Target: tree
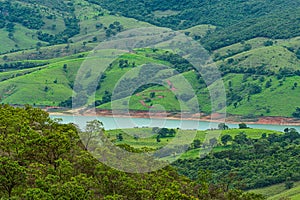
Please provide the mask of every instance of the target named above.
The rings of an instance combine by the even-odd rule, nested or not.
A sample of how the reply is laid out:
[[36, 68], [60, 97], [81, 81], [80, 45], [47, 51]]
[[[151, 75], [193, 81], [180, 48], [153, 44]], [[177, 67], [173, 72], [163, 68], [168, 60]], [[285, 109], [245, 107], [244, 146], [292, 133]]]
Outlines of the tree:
[[251, 95], [260, 93], [262, 90], [261, 86], [254, 84], [250, 86], [249, 90], [249, 94], [251, 94]]
[[91, 148], [92, 147], [90, 146], [95, 147], [94, 144], [95, 145], [101, 141], [101, 134], [102, 136], [104, 131], [103, 124], [103, 123], [98, 120], [95, 120], [87, 122], [85, 131], [80, 133], [80, 137], [82, 142], [83, 143], [86, 150]]
[[289, 131], [289, 128], [285, 128], [284, 131], [286, 133], [290, 132]]
[[162, 138], [166, 137], [169, 132], [170, 131], [166, 128], [161, 128], [163, 129], [160, 129], [158, 133], [161, 138]]
[[177, 132], [173, 129], [170, 129], [168, 134], [169, 134], [170, 137], [174, 137], [176, 133]]
[[265, 85], [266, 88], [270, 88], [272, 85], [270, 81], [267, 81]]
[[248, 128], [246, 124], [244, 123], [240, 123], [239, 125], [239, 129], [247, 129]]
[[221, 143], [222, 141], [223, 145], [228, 145], [226, 144], [230, 141], [232, 141], [232, 139], [233, 139], [231, 135], [225, 134], [227, 135], [223, 135], [221, 138]]
[[116, 139], [120, 141], [123, 141], [123, 137], [122, 133], [120, 133], [116, 135]]
[[64, 64], [63, 67], [64, 72], [67, 72], [67, 64]]
[[45, 86], [44, 89], [45, 92], [48, 92], [49, 88], [48, 86]]
[[228, 128], [228, 126], [224, 123], [219, 123], [218, 125], [218, 129], [221, 130], [227, 130]]
[[157, 135], [156, 140], [158, 143], [161, 142], [160, 135]]
[[11, 33], [15, 32], [14, 31], [15, 24], [10, 22], [11, 23], [7, 23], [6, 28], [7, 31]]
[[233, 141], [237, 143], [238, 144], [246, 144], [248, 140], [247, 135], [243, 132], [239, 133], [239, 134], [235, 136]]
[[155, 98], [155, 92], [151, 92], [150, 94], [150, 98]]
[[273, 45], [273, 41], [272, 40], [268, 40], [263, 43], [265, 47], [266, 46], [272, 46]]
[[7, 192], [8, 196], [11, 197], [13, 189], [18, 186], [24, 184], [26, 180], [26, 168], [22, 166], [19, 165], [18, 162], [14, 161], [7, 157], [0, 157], [0, 188]]
[[39, 51], [42, 46], [42, 43], [41, 42], [37, 42], [36, 45], [36, 50]]
[[259, 154], [264, 153], [265, 149], [267, 148], [269, 144], [268, 140], [264, 139], [260, 139], [262, 140], [257, 141], [253, 146], [256, 153]]
[[8, 35], [9, 38], [12, 39], [14, 38], [14, 34], [11, 32], [9, 32]]
[[300, 118], [300, 109], [298, 106], [296, 109], [292, 114], [293, 117], [296, 118]]
[[5, 61], [8, 61], [8, 56], [6, 55], [4, 56], [3, 57], [2, 59]]
[[53, 191], [55, 195], [55, 199], [75, 199], [79, 200], [81, 199], [92, 200], [93, 194], [92, 190], [91, 189], [93, 185], [95, 185], [92, 179], [93, 178], [87, 178], [86, 175], [79, 175], [75, 177], [70, 178], [72, 179], [71, 180], [60, 185], [54, 185], [54, 187], [49, 191]]
[[296, 56], [299, 60], [300, 58], [300, 48], [298, 48], [298, 49], [295, 54], [296, 54]]
[[24, 197], [26, 200], [39, 199], [50, 200], [55, 198], [50, 194], [51, 193], [46, 192], [43, 190], [39, 188], [29, 188], [28, 190], [27, 188], [25, 195], [24, 193]]
[[199, 139], [195, 139], [193, 142], [193, 148], [195, 148], [196, 149], [201, 147], [201, 141]]
[[294, 182], [290, 179], [292, 178], [288, 177], [285, 183], [285, 187], [286, 189], [290, 189], [294, 187]]
[[296, 88], [298, 85], [298, 83], [296, 81], [293, 86]]

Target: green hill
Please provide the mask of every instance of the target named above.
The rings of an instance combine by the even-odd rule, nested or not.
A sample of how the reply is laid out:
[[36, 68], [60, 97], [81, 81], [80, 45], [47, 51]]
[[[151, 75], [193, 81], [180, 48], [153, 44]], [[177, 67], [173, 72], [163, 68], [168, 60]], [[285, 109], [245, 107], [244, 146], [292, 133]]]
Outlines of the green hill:
[[208, 49], [214, 50], [226, 46], [239, 42], [251, 39], [257, 37], [280, 38], [289, 38], [299, 36], [300, 30], [298, 25], [299, 19], [299, 3], [292, 0], [286, 1], [279, 0], [273, 1], [259, 1], [255, 0], [247, 1], [230, 0], [216, 1], [197, 1], [185, 0], [180, 2], [174, 1], [156, 1], [148, 0], [141, 2], [137, 0], [123, 1], [124, 2], [106, 0], [102, 1], [92, 0], [88, 1], [99, 4], [113, 13], [119, 13], [128, 17], [134, 17], [140, 20], [149, 22], [159, 26], [164, 26], [172, 28], [176, 30], [188, 28], [200, 24], [210, 24], [218, 27], [216, 31], [204, 37], [202, 41]]
[[[300, 70], [300, 58], [299, 37], [293, 37], [299, 33], [292, 25], [288, 28], [275, 26], [270, 26], [280, 31], [293, 29], [290, 35], [285, 35], [290, 39], [273, 39], [282, 37], [252, 34], [252, 25], [245, 29], [243, 25], [249, 25], [248, 20], [256, 20], [253, 26], [262, 27], [269, 23], [267, 18], [274, 15], [278, 17], [288, 9], [298, 9], [298, 3], [289, 1], [284, 3], [280, 1], [257, 4], [257, 1], [245, 2], [228, 1], [216, 2], [198, 2], [187, 1], [175, 4], [165, 1], [158, 5], [154, 2], [143, 2], [150, 6], [140, 10], [140, 14], [136, 13], [135, 7], [144, 4], [131, 1], [117, 5], [113, 2], [100, 1], [102, 2], [78, 0], [70, 2], [57, 1], [57, 5], [51, 5], [46, 1], [26, 0], [28, 1], [3, 2], [3, 9], [10, 10], [13, 17], [2, 17], [3, 26], [0, 32], [2, 43], [0, 52], [13, 52], [0, 55], [1, 80], [0, 84], [1, 98], [1, 103], [53, 106], [71, 106], [71, 99], [76, 73], [84, 59], [98, 43], [122, 31], [134, 28], [155, 26], [141, 20], [160, 25], [169, 26], [175, 26], [186, 35], [202, 42], [206, 45], [213, 40], [227, 42], [223, 46], [214, 42], [215, 47], [211, 56], [222, 73], [227, 97], [227, 110], [228, 114], [248, 116], [254, 120], [261, 116], [297, 116], [299, 80]], [[108, 100], [120, 78], [126, 74], [126, 80], [130, 82], [126, 88], [119, 87], [113, 103], [116, 109], [123, 109], [129, 106], [129, 110], [146, 110], [154, 108], [158, 104], [163, 105], [168, 112], [199, 110], [206, 113], [211, 113], [211, 104], [208, 89], [216, 88], [214, 84], [206, 86], [203, 80], [186, 66], [182, 65], [185, 70], [178, 69], [190, 84], [197, 97], [199, 104], [199, 108], [195, 105], [196, 98], [187, 93], [183, 88], [183, 82], [178, 79], [181, 75], [176, 75], [165, 69], [158, 72], [143, 71], [149, 77], [139, 77], [137, 69], [133, 74], [127, 73], [134, 68], [128, 67], [119, 68], [120, 59], [139, 67], [151, 63], [169, 66], [178, 64], [179, 60], [173, 60], [159, 51], [154, 53], [149, 49], [144, 52], [140, 50], [130, 54], [126, 54], [112, 63], [111, 68], [105, 72], [95, 92], [95, 99], [88, 93], [85, 101], [86, 105], [95, 105], [100, 109], [111, 109], [111, 105]], [[225, 11], [212, 13], [208, 16], [196, 18], [187, 18], [186, 12], [200, 12], [209, 7], [213, 11], [222, 5]], [[133, 91], [129, 89], [136, 85], [139, 78], [146, 80], [155, 80], [159, 77], [164, 77], [160, 84], [144, 86]], [[227, 39], [240, 32], [234, 29], [235, 26], [243, 29], [242, 36], [247, 34], [247, 38], [234, 40]], [[31, 23], [27, 22], [18, 12], [26, 12], [31, 13]], [[219, 112], [224, 112], [223, 106], [218, 100]], [[29, 90], [34, 95], [36, 100], [31, 99]], [[294, 24], [290, 18], [281, 18]], [[297, 12], [290, 12], [292, 17], [296, 16]], [[243, 6], [249, 10], [238, 10]], [[273, 23], [279, 23], [274, 16]], [[179, 19], [183, 22], [179, 25], [176, 20]], [[223, 21], [224, 16], [231, 20]], [[154, 17], [145, 19], [153, 13]], [[68, 70], [61, 68], [66, 64]], [[213, 16], [220, 16], [212, 21]], [[287, 99], [290, 103], [284, 104]], [[148, 15], [141, 16], [143, 12]], [[225, 34], [226, 30], [231, 30]]]
[[[228, 57], [225, 52], [236, 51], [244, 45], [237, 44], [214, 52], [227, 58], [216, 61], [222, 73], [227, 97], [227, 110], [228, 114], [248, 116], [254, 119], [260, 116], [284, 116], [291, 117], [298, 106], [297, 100], [299, 97], [298, 92], [300, 80], [297, 75], [299, 72], [298, 68], [299, 60], [294, 52], [287, 50], [297, 44], [297, 40], [286, 41], [282, 39], [271, 46], [264, 46], [263, 43], [269, 40], [259, 39], [246, 42], [254, 46], [249, 50], [244, 50]], [[199, 109], [203, 112], [209, 113], [211, 108], [209, 90], [215, 88], [214, 83], [207, 88], [202, 79], [187, 67], [182, 69], [187, 71], [179, 75], [173, 75], [172, 71], [165, 69], [154, 71], [146, 67], [148, 63], [170, 66], [172, 64], [165, 57], [163, 52], [159, 51], [153, 54], [152, 49], [146, 50], [136, 50], [135, 53], [125, 54], [113, 62], [111, 66], [105, 73], [95, 91], [95, 98], [87, 98], [86, 103], [90, 105], [96, 104], [99, 109], [111, 109], [111, 105], [107, 100], [103, 101], [105, 97], [115, 90], [115, 98], [113, 104], [115, 109], [124, 109], [129, 105], [129, 110], [147, 110], [157, 104], [165, 106], [166, 111], [173, 112], [183, 110], [190, 111]], [[71, 106], [69, 99], [72, 95], [72, 89], [76, 76], [77, 71], [84, 60], [88, 52], [71, 55], [54, 59], [32, 60], [26, 61], [40, 66], [29, 69], [16, 69], [8, 67], [16, 67], [14, 59], [21, 59], [30, 54], [33, 50], [22, 53], [6, 54], [8, 61], [3, 61], [3, 67], [14, 71], [2, 73], [0, 77], [3, 77], [0, 86], [2, 94], [2, 103], [39, 105], [50, 106], [57, 105]], [[50, 46], [41, 48], [40, 58], [51, 58], [56, 50], [65, 45]], [[183, 80], [179, 82], [181, 75], [191, 85], [198, 99], [199, 108], [195, 107], [195, 99], [186, 92]], [[154, 80], [164, 76], [162, 85], [146, 85], [141, 88], [135, 88], [141, 80]], [[74, 44], [70, 48], [80, 48], [84, 49], [89, 48]], [[125, 67], [120, 67], [121, 60], [129, 64]], [[117, 83], [123, 79], [127, 81], [123, 86]], [[35, 101], [29, 96], [33, 94], [37, 97]], [[102, 66], [109, 65], [103, 60]], [[288, 99], [290, 104], [282, 103]], [[32, 79], [37, 86], [33, 87]], [[63, 69], [63, 65], [67, 65], [67, 69]], [[149, 78], [141, 77], [148, 74]], [[133, 66], [140, 66], [134, 70]], [[170, 83], [175, 91], [170, 87]], [[138, 91], [132, 90], [133, 87]]]
[[292, 185], [294, 186], [290, 189], [286, 189], [285, 186], [285, 184], [279, 184], [263, 188], [252, 190], [249, 191], [266, 196], [268, 200], [279, 200], [283, 198], [288, 198], [292, 200], [296, 200], [299, 199], [300, 187], [300, 183], [298, 182], [296, 182]]
[[[77, 0], [68, 2], [59, 0], [57, 0], [54, 6], [47, 1], [23, 0], [25, 1], [6, 1], [1, 4], [1, 11], [11, 13], [6, 17], [3, 15], [0, 16], [0, 30], [1, 42], [0, 53], [13, 52], [21, 50], [34, 48], [38, 49], [42, 46], [66, 43], [90, 43], [104, 40], [109, 35], [113, 35], [122, 30], [130, 28], [144, 27], [151, 26], [150, 24], [132, 19], [119, 16], [110, 15], [109, 12], [94, 4], [91, 4], [84, 0]], [[110, 25], [117, 22], [117, 26]]]

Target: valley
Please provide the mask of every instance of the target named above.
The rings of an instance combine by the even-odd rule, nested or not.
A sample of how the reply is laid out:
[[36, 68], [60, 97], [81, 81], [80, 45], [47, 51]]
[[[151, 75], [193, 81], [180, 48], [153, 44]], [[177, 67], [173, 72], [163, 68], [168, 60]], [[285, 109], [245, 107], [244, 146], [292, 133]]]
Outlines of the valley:
[[[298, 200], [300, 192], [299, 144], [300, 108], [300, 3], [293, 0], [251, 0], [247, 1], [233, 0], [207, 1], [141, 0], [116, 1], [100, 0], [0, 0], [0, 199], [121, 199], [193, 199], [207, 200], [212, 199], [233, 200]], [[121, 120], [124, 127], [116, 129], [116, 120]], [[131, 119], [145, 124], [139, 125], [128, 123]], [[200, 122], [203, 127], [194, 127], [191, 122]], [[183, 121], [189, 126], [175, 125]], [[71, 121], [66, 122], [62, 119], [74, 117]], [[98, 116], [104, 121], [92, 120]], [[268, 125], [277, 127], [265, 129]], [[213, 127], [208, 126], [211, 121]]]

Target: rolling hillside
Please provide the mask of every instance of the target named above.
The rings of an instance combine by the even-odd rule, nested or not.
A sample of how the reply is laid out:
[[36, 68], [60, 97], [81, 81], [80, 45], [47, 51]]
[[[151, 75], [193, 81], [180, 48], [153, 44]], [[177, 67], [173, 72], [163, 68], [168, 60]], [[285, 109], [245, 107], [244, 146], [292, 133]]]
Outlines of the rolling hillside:
[[[253, 118], [260, 116], [284, 116], [291, 117], [298, 106], [297, 100], [300, 80], [297, 75], [300, 71], [297, 67], [299, 63], [296, 53], [288, 50], [298, 45], [298, 38], [274, 41], [272, 46], [265, 46], [267, 39], [258, 38], [245, 43], [251, 45], [251, 49], [242, 49], [245, 44], [236, 44], [214, 52], [216, 63], [222, 73], [227, 96], [227, 112], [230, 114], [247, 116]], [[71, 106], [70, 98], [72, 94], [72, 85], [75, 79], [77, 71], [84, 60], [88, 52], [77, 54], [54, 59], [40, 60], [30, 60], [26, 61], [42, 65], [29, 69], [23, 69], [2, 73], [0, 77], [3, 77], [0, 86], [2, 93], [2, 103], [52, 106]], [[154, 77], [166, 76], [162, 86], [150, 86], [142, 88], [139, 92], [127, 91], [128, 96], [119, 96], [114, 104], [117, 109], [127, 108], [128, 104], [131, 110], [147, 110], [155, 104], [161, 104], [168, 111], [190, 110], [195, 99], [191, 97], [184, 97], [185, 91], [173, 91], [168, 89], [168, 84], [173, 84], [173, 88], [183, 88], [182, 83], [176, 81], [179, 79], [167, 70], [152, 72]], [[97, 89], [95, 98], [88, 100], [87, 105], [95, 102], [99, 109], [110, 109], [110, 103], [102, 101], [107, 92], [111, 93], [125, 73], [127, 81], [131, 80], [134, 85], [141, 77], [137, 74], [130, 75], [130, 71], [134, 71], [131, 65], [142, 66], [148, 63], [153, 63], [165, 65], [172, 65], [167, 61], [156, 59], [164, 52], [157, 52], [155, 56], [149, 57], [149, 50], [143, 51], [137, 51], [133, 54], [126, 54], [114, 62], [101, 81], [101, 83]], [[210, 113], [210, 99], [208, 89], [213, 89], [214, 83], [208, 87], [192, 71], [188, 70], [182, 74], [191, 85], [198, 98], [200, 111]], [[57, 48], [54, 46], [41, 48], [45, 58], [53, 56], [47, 50]], [[26, 56], [26, 50], [24, 54], [17, 53], [7, 54], [8, 59]], [[130, 64], [128, 67], [120, 67], [120, 59]], [[176, 96], [182, 97], [182, 107], [179, 106]], [[14, 61], [4, 61], [2, 65], [16, 62]], [[31, 80], [35, 80], [36, 87], [32, 87]], [[29, 97], [32, 95], [36, 96], [35, 100]], [[154, 91], [155, 97], [149, 98]], [[288, 99], [290, 104], [283, 104]], [[63, 69], [66, 64], [68, 69]]]
[[156, 25], [169, 27], [177, 30], [182, 29], [189, 28], [196, 25], [203, 24], [210, 24], [218, 27], [215, 31], [202, 38], [202, 42], [204, 43], [206, 48], [213, 50], [239, 42], [251, 39], [257, 37], [280, 38], [291, 38], [299, 35], [300, 31], [299, 26], [299, 2], [291, 0], [285, 1], [281, 0], [271, 1], [272, 0], [264, 1], [259, 0], [244, 1], [234, 0], [212, 1], [207, 0], [199, 1], [186, 0], [178, 2], [174, 0], [154, 1], [150, 0], [142, 1], [137, 0], [123, 1], [113, 1], [105, 0], [101, 1], [93, 0], [88, 1], [96, 3], [113, 12], [129, 17], [134, 17], [143, 21], [147, 21]]
[[266, 196], [268, 200], [279, 200], [283, 198], [288, 198], [292, 200], [298, 200], [299, 198], [300, 188], [300, 184], [299, 182], [295, 182], [297, 183], [294, 183], [294, 187], [290, 189], [286, 189], [285, 186], [285, 184], [279, 184], [267, 187], [254, 190], [249, 190], [252, 192], [265, 195]]
[[[271, 15], [283, 13], [279, 8], [290, 9], [300, 6], [295, 2], [273, 2], [266, 6], [266, 2], [259, 5], [255, 1], [247, 2], [238, 2], [229, 15], [229, 6], [221, 13], [212, 13], [212, 15], [227, 17], [230, 21], [222, 21], [220, 17], [214, 21], [209, 21], [213, 16], [199, 17], [199, 21], [187, 17], [184, 13], [188, 10], [192, 13], [209, 7], [213, 9], [221, 5], [220, 2], [204, 2], [200, 4], [190, 1], [170, 6], [171, 2], [164, 2], [159, 6], [153, 2], [145, 2], [148, 6], [144, 12], [156, 16], [148, 20], [135, 13], [136, 9], [126, 10], [135, 6], [143, 6], [132, 1], [127, 2], [128, 7], [121, 8], [113, 2], [102, 1], [98, 2], [79, 0], [69, 1], [57, 1], [56, 5], [51, 5], [46, 1], [25, 0], [12, 2], [11, 10], [7, 10], [9, 3], [3, 3], [3, 9], [12, 13], [16, 18], [2, 16], [3, 27], [0, 31], [2, 43], [0, 51], [5, 54], [0, 55], [0, 81], [1, 102], [12, 104], [27, 104], [43, 106], [55, 106], [72, 107], [72, 95], [76, 97], [77, 93], [73, 89], [77, 71], [86, 57], [99, 43], [120, 32], [134, 28], [156, 26], [139, 20], [147, 21], [154, 24], [167, 26], [176, 25], [187, 36], [202, 42], [207, 46], [211, 40], [216, 41], [220, 34], [227, 37], [232, 36], [223, 33], [240, 23], [239, 27], [243, 27], [247, 20], [260, 20], [261, 24], [268, 21], [260, 19]], [[226, 98], [227, 113], [234, 115], [241, 115], [254, 122], [259, 116], [275, 116], [298, 117], [297, 111], [299, 95], [300, 55], [300, 41], [298, 36], [297, 29], [293, 29], [293, 35], [288, 35], [289, 39], [274, 39], [278, 36], [256, 37], [261, 35], [251, 35], [253, 31], [251, 26], [244, 35], [250, 35], [242, 40], [230, 41], [224, 45], [210, 46], [212, 59], [222, 74], [226, 92]], [[170, 112], [185, 111], [200, 111], [208, 114], [212, 111], [209, 93], [216, 85], [206, 85], [203, 79], [186, 66], [182, 65], [185, 70], [180, 71], [192, 87], [197, 97], [189, 95], [183, 89], [183, 82], [178, 80], [179, 75], [165, 69], [158, 71], [147, 71], [145, 65], [150, 63], [170, 66], [179, 64], [160, 51], [153, 53], [151, 49], [146, 49], [123, 55], [112, 63], [110, 68], [103, 75], [96, 89], [91, 93], [82, 95], [87, 99], [82, 103], [90, 106], [95, 105], [100, 109], [111, 109], [110, 97], [120, 78], [126, 74], [127, 88], [119, 87], [113, 102], [114, 108], [136, 110], [161, 109], [160, 105]], [[160, 83], [155, 85], [146, 85], [133, 91], [128, 89], [137, 84], [137, 79], [154, 80], [159, 77], [164, 77]], [[29, 25], [25, 19], [14, 13], [19, 11], [32, 13], [32, 21]], [[170, 23], [170, 19], [185, 19], [186, 23], [179, 25], [175, 23]], [[238, 11], [239, 7], [247, 5], [250, 10]], [[220, 103], [218, 112], [224, 112], [224, 105]], [[142, 78], [138, 69], [150, 76]], [[124, 67], [120, 67], [120, 62], [126, 62]], [[291, 17], [298, 14], [292, 11]], [[134, 71], [131, 65], [138, 66]], [[229, 1], [228, 5], [237, 3]], [[199, 106], [195, 104], [197, 98]], [[283, 20], [294, 21], [287, 18]]]
[[[77, 107], [83, 112], [93, 108], [104, 112], [114, 110], [123, 112], [127, 109], [134, 112], [144, 111], [163, 112], [175, 116], [180, 112], [208, 117], [212, 112], [227, 113], [231, 120], [241, 122], [256, 122], [261, 117], [287, 117], [300, 121], [300, 2], [293, 0], [223, 0], [183, 1], [167, 0], [128, 0], [124, 1], [92, 0], [0, 0], [0, 103], [14, 105], [15, 107], [3, 105], [0, 109], [10, 111], [1, 120], [15, 127], [5, 129], [11, 137], [0, 137], [5, 148], [2, 152], [27, 152], [26, 157], [32, 159], [30, 145], [23, 142], [25, 130], [19, 128], [22, 121], [21, 116], [32, 120], [29, 111], [38, 115], [43, 112], [27, 106], [24, 111], [19, 107], [27, 104], [43, 108], [53, 107], [59, 111], [67, 111]], [[219, 134], [217, 130], [204, 131], [155, 129], [150, 128], [123, 130], [111, 130], [106, 133], [111, 142], [130, 151], [137, 152], [151, 152], [162, 149], [161, 153], [155, 156], [165, 161], [174, 161], [185, 147], [189, 149], [173, 164], [181, 173], [196, 181], [201, 170], [213, 170], [212, 180], [204, 180], [205, 184], [218, 184], [225, 195], [235, 195], [242, 199], [244, 194], [237, 192], [231, 194], [233, 188], [253, 191], [271, 200], [281, 200], [286, 197], [296, 200], [300, 199], [299, 150], [299, 133], [292, 129], [285, 129], [284, 133], [272, 131], [243, 128], [227, 130], [225, 124], [220, 139], [205, 136]], [[53, 122], [58, 133], [69, 129], [77, 133], [74, 127], [67, 125], [59, 125]], [[138, 187], [142, 192], [138, 195], [140, 199], [147, 199], [154, 188], [148, 191]], [[170, 193], [169, 199], [174, 196], [173, 188], [151, 197], [168, 198], [163, 195]], [[74, 162], [70, 151], [69, 161], [58, 166], [69, 172], [69, 164]], [[180, 187], [179, 183], [190, 184], [183, 178], [176, 176], [178, 183], [174, 180], [175, 191]], [[181, 143], [162, 148], [169, 143], [176, 133]], [[61, 160], [50, 160], [46, 175], [53, 169]], [[94, 173], [95, 162], [85, 163], [81, 154], [79, 161], [91, 167], [91, 171], [85, 174]], [[29, 188], [21, 186], [13, 191], [17, 195], [22, 195]], [[94, 194], [99, 198], [106, 189], [107, 182]], [[37, 138], [41, 137], [35, 124], [30, 134]], [[110, 199], [122, 197], [108, 195], [117, 191], [108, 191], [102, 195]], [[9, 118], [14, 117], [13, 110], [21, 113], [16, 122]], [[199, 156], [207, 152], [210, 147], [214, 149], [205, 159]], [[16, 146], [11, 147], [15, 140], [24, 148], [19, 151]], [[123, 193], [134, 194], [125, 187], [119, 185]], [[193, 132], [197, 133], [193, 141], [188, 141], [188, 136]], [[193, 57], [197, 61], [206, 61], [197, 66], [193, 66]], [[13, 163], [17, 166], [23, 164], [15, 156]], [[222, 98], [222, 91], [218, 90], [224, 85], [226, 99]], [[186, 193], [203, 195], [198, 189]], [[219, 72], [222, 77], [222, 83], [215, 81]], [[83, 170], [79, 162], [71, 168]], [[204, 49], [199, 51], [193, 47], [193, 42]], [[33, 190], [26, 193], [28, 197], [37, 191]], [[135, 181], [135, 176], [128, 175], [130, 181]], [[70, 176], [67, 180], [73, 184], [74, 180]], [[20, 135], [16, 137], [15, 130], [20, 130]], [[160, 181], [155, 182], [155, 187], [160, 187]], [[65, 191], [61, 189], [61, 193], [52, 195], [64, 195]], [[51, 185], [53, 180], [49, 178], [47, 184]], [[33, 182], [29, 186], [36, 187], [37, 183]], [[149, 28], [127, 32], [137, 28]], [[8, 195], [1, 189], [0, 195]], [[185, 44], [183, 37], [191, 42]], [[168, 150], [176, 152], [170, 156]], [[81, 151], [74, 142], [74, 148]], [[292, 187], [285, 186], [292, 181]], [[40, 121], [47, 126], [48, 121]], [[59, 176], [66, 176], [57, 171]], [[200, 146], [209, 147], [203, 150]], [[218, 70], [218, 74], [214, 69], [214, 65]], [[256, 199], [264, 199], [258, 195]], [[211, 196], [211, 199], [221, 198]], [[83, 177], [84, 182], [89, 178]]]

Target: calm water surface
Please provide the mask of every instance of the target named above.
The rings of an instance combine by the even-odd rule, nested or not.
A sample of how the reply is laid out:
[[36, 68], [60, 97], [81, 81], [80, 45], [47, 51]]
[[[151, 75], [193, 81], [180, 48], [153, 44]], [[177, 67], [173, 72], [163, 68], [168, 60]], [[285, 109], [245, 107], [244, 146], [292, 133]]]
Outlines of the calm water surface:
[[[60, 116], [53, 115], [49, 116], [53, 119], [56, 118], [60, 118], [63, 120], [62, 123], [74, 123], [78, 125], [81, 129], [85, 129], [86, 122], [91, 121], [96, 119], [102, 122], [106, 130], [127, 128], [142, 127], [158, 127], [175, 128], [179, 128], [184, 130], [189, 129], [206, 130], [212, 128], [217, 128], [218, 123], [213, 123], [204, 121], [188, 120], [159, 119], [139, 118], [134, 118], [112, 117], [106, 117], [84, 116]], [[300, 126], [275, 125], [255, 124], [247, 124], [248, 127], [253, 128], [274, 130], [278, 131], [282, 131], [286, 128], [296, 128], [299, 132]], [[231, 128], [238, 128], [238, 124], [233, 124], [225, 123]]]

